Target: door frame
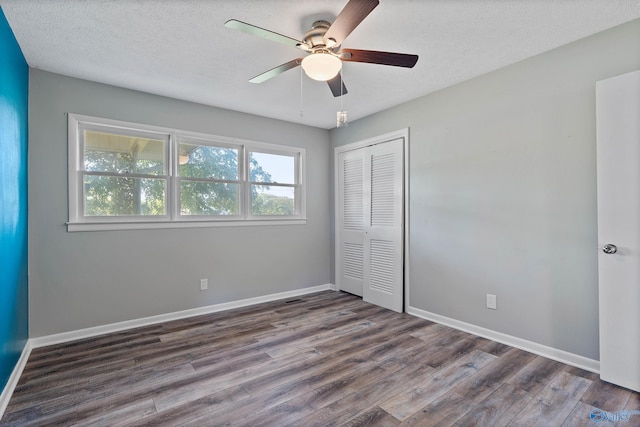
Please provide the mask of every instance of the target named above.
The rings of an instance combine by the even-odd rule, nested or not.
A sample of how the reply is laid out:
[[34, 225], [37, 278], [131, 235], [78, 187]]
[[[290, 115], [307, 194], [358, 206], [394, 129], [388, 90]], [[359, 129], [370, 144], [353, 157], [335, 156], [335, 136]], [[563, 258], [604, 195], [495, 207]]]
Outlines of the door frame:
[[334, 274], [336, 291], [340, 290], [338, 279], [338, 263], [340, 252], [338, 245], [340, 231], [337, 226], [339, 215], [339, 171], [338, 167], [340, 154], [345, 152], [359, 149], [378, 144], [401, 138], [403, 142], [403, 217], [403, 287], [404, 313], [409, 306], [409, 287], [410, 283], [409, 276], [409, 230], [410, 226], [409, 205], [409, 190], [410, 186], [409, 175], [409, 127], [340, 146], [334, 148], [334, 157], [333, 161], [334, 169], [334, 230], [335, 234], [334, 243]]
[[[640, 175], [637, 168], [639, 149], [638, 138], [640, 131], [637, 120], [640, 103], [638, 92], [640, 85], [640, 69], [596, 82], [596, 134], [597, 187], [598, 263], [599, 337], [600, 353], [599, 370], [601, 380], [613, 383], [634, 391], [640, 391], [640, 368], [637, 363], [640, 341], [636, 328], [640, 318], [635, 305], [638, 294], [638, 233], [640, 229], [637, 218], [640, 210], [636, 188], [623, 184], [629, 181], [637, 183]], [[615, 244], [619, 247], [613, 252], [604, 252], [604, 246], [608, 244]]]

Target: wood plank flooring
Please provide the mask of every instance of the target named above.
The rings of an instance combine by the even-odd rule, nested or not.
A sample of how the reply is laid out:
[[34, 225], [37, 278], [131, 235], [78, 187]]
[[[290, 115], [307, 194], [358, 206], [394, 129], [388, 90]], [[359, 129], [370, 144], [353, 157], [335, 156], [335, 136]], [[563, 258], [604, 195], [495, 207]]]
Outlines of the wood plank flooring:
[[[329, 291], [312, 295], [171, 322], [33, 350], [0, 425], [15, 426], [81, 425], [86, 426], [407, 426], [596, 426], [589, 414], [596, 408], [607, 412], [640, 410], [639, 394], [601, 381], [595, 374], [405, 314], [398, 314], [367, 303], [349, 294]], [[606, 422], [599, 425], [640, 426], [640, 415], [632, 415], [629, 421]]]

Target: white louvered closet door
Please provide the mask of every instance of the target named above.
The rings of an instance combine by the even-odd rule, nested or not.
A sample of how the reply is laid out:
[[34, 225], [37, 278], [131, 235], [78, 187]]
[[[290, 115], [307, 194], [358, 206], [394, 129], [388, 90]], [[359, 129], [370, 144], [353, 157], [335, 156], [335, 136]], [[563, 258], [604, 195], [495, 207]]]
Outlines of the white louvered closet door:
[[339, 289], [356, 295], [363, 296], [364, 273], [364, 227], [365, 223], [364, 210], [364, 185], [365, 177], [364, 173], [365, 159], [360, 149], [339, 154], [339, 184], [340, 190], [338, 224], [340, 240], [338, 246], [339, 260], [337, 272]]
[[398, 139], [339, 154], [339, 185], [338, 246], [337, 279], [339, 289], [362, 296], [365, 301], [399, 312], [403, 310], [403, 138]]
[[402, 138], [392, 141], [368, 147], [365, 168], [365, 212], [364, 291], [363, 300], [401, 313], [403, 308], [403, 143]]

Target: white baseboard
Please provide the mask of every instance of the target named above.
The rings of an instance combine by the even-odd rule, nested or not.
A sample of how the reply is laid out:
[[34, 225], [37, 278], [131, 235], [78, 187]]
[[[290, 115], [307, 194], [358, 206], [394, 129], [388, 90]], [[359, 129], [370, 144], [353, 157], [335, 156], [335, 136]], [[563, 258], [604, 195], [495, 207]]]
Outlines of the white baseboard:
[[7, 407], [11, 397], [17, 385], [21, 375], [25, 367], [33, 346], [31, 340], [27, 340], [20, 357], [13, 370], [6, 385], [5, 386], [0, 395], [0, 421]]
[[498, 342], [523, 350], [554, 360], [589, 371], [599, 374], [600, 366], [599, 361], [544, 345], [516, 337], [478, 326], [443, 316], [413, 307], [408, 307], [406, 311], [409, 314], [463, 331]]
[[335, 290], [335, 286], [331, 284], [322, 285], [251, 298], [235, 301], [180, 311], [115, 323], [55, 334], [38, 337], [30, 339], [33, 348], [35, 348], [72, 341], [125, 330], [175, 320], [233, 309], [283, 299], [295, 297], [327, 290]]

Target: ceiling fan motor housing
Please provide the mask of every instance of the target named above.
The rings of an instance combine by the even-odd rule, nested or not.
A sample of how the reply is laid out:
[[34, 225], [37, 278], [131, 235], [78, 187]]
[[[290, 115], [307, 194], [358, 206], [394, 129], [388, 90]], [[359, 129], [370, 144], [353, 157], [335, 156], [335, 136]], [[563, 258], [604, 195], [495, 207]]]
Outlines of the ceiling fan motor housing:
[[305, 33], [303, 40], [312, 50], [321, 49], [327, 49], [335, 46], [326, 46], [324, 39], [325, 34], [331, 25], [329, 22], [322, 20], [313, 22], [312, 29]]

